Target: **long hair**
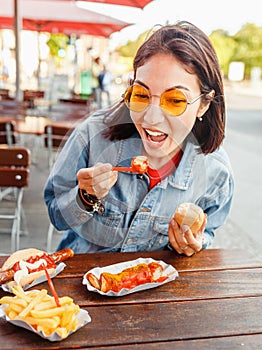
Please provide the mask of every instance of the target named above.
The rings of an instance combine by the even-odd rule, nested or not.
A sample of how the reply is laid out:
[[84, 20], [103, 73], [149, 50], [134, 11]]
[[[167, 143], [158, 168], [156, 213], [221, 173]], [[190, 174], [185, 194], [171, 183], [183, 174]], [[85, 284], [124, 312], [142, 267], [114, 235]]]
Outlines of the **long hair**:
[[[201, 93], [205, 95], [201, 98], [202, 103], [210, 103], [209, 108], [202, 117], [202, 122], [197, 117], [193, 127], [192, 132], [202, 152], [206, 154], [215, 151], [220, 145], [224, 139], [225, 127], [225, 111], [224, 92], [222, 76], [217, 56], [212, 44], [207, 35], [194, 25], [188, 22], [181, 21], [176, 24], [164, 26], [156, 31], [141, 45], [136, 54], [133, 65], [135, 79], [137, 69], [142, 66], [153, 56], [157, 54], [170, 54], [180, 61], [188, 72], [196, 75], [199, 81]], [[105, 121], [109, 126], [109, 128], [104, 135], [111, 140], [128, 138], [135, 133], [136, 129], [131, 119], [129, 111], [122, 100], [107, 113]], [[212, 99], [209, 94], [214, 89], [215, 95]]]

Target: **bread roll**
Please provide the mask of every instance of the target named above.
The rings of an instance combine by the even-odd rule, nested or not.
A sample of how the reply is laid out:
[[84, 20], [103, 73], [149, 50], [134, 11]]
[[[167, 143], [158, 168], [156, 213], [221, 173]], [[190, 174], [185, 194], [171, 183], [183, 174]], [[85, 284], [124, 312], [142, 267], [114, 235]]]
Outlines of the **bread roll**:
[[[4, 271], [9, 269], [12, 268], [15, 263], [21, 260], [26, 260], [32, 256], [34, 256], [39, 255], [39, 256], [43, 255], [44, 251], [34, 248], [29, 248], [25, 249], [22, 249], [15, 252], [10, 255], [4, 263], [0, 270], [4, 272]], [[38, 278], [45, 275], [45, 271], [41, 269], [41, 271], [32, 272], [21, 277], [20, 282], [19, 280], [19, 285], [23, 286], [31, 283]], [[10, 290], [16, 283], [14, 280], [13, 281], [7, 282], [7, 285]], [[48, 268], [47, 270], [49, 274], [51, 274], [55, 272], [55, 268]]]
[[7, 269], [12, 267], [16, 262], [21, 260], [23, 259], [25, 260], [32, 256], [40, 255], [41, 256], [44, 252], [41, 250], [34, 248], [25, 248], [27, 249], [23, 249], [16, 251], [9, 256], [6, 260], [2, 266], [0, 270], [7, 270]]
[[205, 216], [205, 215], [202, 209], [197, 205], [193, 203], [181, 203], [177, 208], [174, 215], [174, 218], [180, 227], [184, 225], [188, 225], [191, 230], [193, 234], [196, 234], [199, 230], [203, 223]]

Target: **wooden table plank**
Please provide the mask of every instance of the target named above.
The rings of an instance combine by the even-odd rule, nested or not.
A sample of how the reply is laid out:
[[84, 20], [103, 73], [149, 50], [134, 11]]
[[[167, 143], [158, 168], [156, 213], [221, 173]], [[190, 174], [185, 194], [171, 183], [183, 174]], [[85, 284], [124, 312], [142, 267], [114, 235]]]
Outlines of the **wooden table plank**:
[[73, 334], [61, 343], [53, 344], [25, 330], [0, 321], [0, 338], [4, 340], [3, 349], [13, 349], [15, 344], [15, 349], [27, 348], [57, 348], [57, 344], [61, 348], [75, 348], [76, 344], [78, 348], [98, 347], [128, 345], [163, 342], [167, 340], [171, 342], [185, 340], [192, 340], [232, 336], [239, 336], [257, 334], [261, 334], [262, 326], [262, 319], [258, 311], [262, 306], [262, 297], [254, 298], [240, 298], [216, 300], [177, 302], [168, 302], [168, 307], [163, 303], [128, 305], [121, 305], [97, 307], [89, 306], [87, 309], [92, 319], [90, 323]]
[[[256, 302], [252, 299], [229, 299], [206, 301], [184, 302], [172, 302], [167, 305], [160, 303], [152, 304], [122, 305], [120, 309], [118, 306], [91, 307], [87, 308], [93, 321], [84, 329], [78, 331], [85, 332], [88, 346], [92, 345], [96, 346], [103, 345], [134, 344], [148, 342], [160, 342], [165, 340], [196, 339], [234, 335], [261, 333], [262, 319], [257, 311], [262, 305], [262, 298], [256, 298]], [[108, 320], [106, 329], [103, 320]], [[83, 337], [79, 336], [84, 343]], [[73, 343], [73, 337], [70, 341]], [[81, 346], [85, 345], [80, 342]]]
[[[256, 334], [256, 335], [224, 337], [215, 338], [209, 339], [178, 341], [165, 342], [124, 345], [123, 346], [119, 345], [117, 346], [117, 350], [181, 350], [213, 350], [217, 349], [221, 350], [252, 349], [257, 350], [261, 349], [262, 339], [262, 334]], [[101, 347], [100, 346], [99, 350], [116, 350], [115, 346]], [[91, 349], [85, 347], [84, 349]]]
[[[138, 293], [134, 293], [121, 297], [109, 297], [101, 295], [97, 293], [88, 291], [85, 285], [82, 285], [82, 277], [69, 278], [66, 284], [64, 279], [58, 278], [53, 279], [54, 286], [60, 296], [68, 295], [73, 298], [75, 302], [81, 306], [86, 307], [90, 305], [110, 305], [125, 304], [161, 302], [182, 301], [204, 299], [215, 299], [256, 296], [262, 296], [262, 268], [247, 269], [223, 271], [189, 272], [181, 272], [176, 280], [153, 289], [142, 291]], [[37, 289], [44, 288], [49, 290], [47, 282], [37, 285]], [[2, 291], [0, 291], [0, 297], [6, 294]]]
[[[213, 270], [234, 269], [256, 267], [262, 267], [262, 256], [253, 256], [240, 250], [207, 249], [198, 253], [191, 257], [187, 257], [183, 255], [179, 255], [174, 252], [168, 250], [164, 251], [150, 252], [122, 253], [105, 253], [76, 254], [74, 258], [66, 261], [67, 268], [59, 276], [63, 277], [65, 276], [76, 275], [83, 276], [83, 271], [87, 271], [94, 267], [117, 263], [135, 259], [142, 257], [143, 258], [149, 258], [153, 256], [155, 260], [162, 260], [169, 264], [173, 265], [178, 271], [194, 271]], [[0, 256], [0, 267], [3, 263], [6, 260], [7, 256]], [[85, 263], [83, 264], [83, 258]]]
[[[162, 260], [168, 264], [173, 265], [179, 272], [186, 271], [202, 271], [215, 270], [234, 269], [256, 267], [262, 267], [262, 257], [249, 255], [246, 252], [243, 256], [243, 251], [235, 250], [228, 250], [208, 249], [198, 253], [191, 257], [187, 257], [168, 250], [167, 251], [147, 252], [125, 253], [109, 253], [103, 254], [99, 253], [83, 254], [76, 254], [73, 259], [66, 261], [67, 268], [59, 275], [60, 277], [76, 275], [81, 276], [83, 275], [83, 270], [86, 271], [95, 267], [101, 267], [138, 258], [148, 258], [152, 257], [156, 260]], [[85, 262], [83, 267], [83, 258]]]

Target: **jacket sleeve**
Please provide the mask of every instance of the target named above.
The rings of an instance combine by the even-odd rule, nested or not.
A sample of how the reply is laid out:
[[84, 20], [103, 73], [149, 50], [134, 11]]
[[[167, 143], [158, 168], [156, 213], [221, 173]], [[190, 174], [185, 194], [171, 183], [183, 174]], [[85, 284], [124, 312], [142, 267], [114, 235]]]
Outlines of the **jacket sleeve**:
[[50, 220], [57, 230], [66, 230], [70, 228], [78, 226], [84, 223], [92, 217], [92, 213], [85, 211], [78, 203], [78, 184], [76, 174], [80, 168], [87, 167], [88, 161], [88, 145], [83, 140], [76, 128], [72, 133], [56, 159], [52, 170], [45, 186], [44, 193], [44, 199], [48, 209]]
[[232, 202], [234, 189], [234, 182], [232, 172], [229, 167], [226, 171], [226, 166], [221, 173], [217, 173], [216, 177], [219, 184], [213, 192], [208, 196], [201, 200], [200, 204], [204, 210], [207, 215], [207, 223], [204, 234], [203, 241], [203, 249], [210, 247], [215, 236], [215, 232], [218, 228], [224, 224], [229, 214]]

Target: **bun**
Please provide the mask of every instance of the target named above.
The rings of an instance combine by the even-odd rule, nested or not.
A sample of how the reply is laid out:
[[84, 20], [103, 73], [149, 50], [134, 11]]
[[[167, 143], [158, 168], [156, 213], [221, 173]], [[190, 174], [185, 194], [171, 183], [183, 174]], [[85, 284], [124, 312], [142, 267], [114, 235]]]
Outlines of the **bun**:
[[[26, 260], [32, 256], [40, 255], [38, 256], [40, 256], [45, 253], [45, 252], [35, 248], [28, 248], [26, 249], [22, 249], [15, 252], [10, 255], [4, 263], [0, 271], [4, 271], [9, 269], [12, 268], [15, 263], [21, 260]], [[43, 270], [41, 271], [34, 272], [22, 277], [19, 283], [22, 287], [27, 284], [31, 283], [36, 279], [44, 275], [45, 275], [45, 271]], [[16, 284], [14, 281], [11, 281], [7, 283], [7, 285], [9, 289]], [[55, 272], [55, 268], [50, 268], [46, 270], [51, 274]]]
[[205, 217], [205, 215], [202, 209], [197, 205], [193, 203], [181, 203], [177, 208], [174, 215], [174, 218], [180, 227], [183, 225], [188, 225], [191, 230], [193, 234], [197, 233], [202, 225]]
[[[19, 283], [20, 286], [23, 287], [26, 285], [30, 284], [38, 278], [44, 276], [45, 276], [45, 270], [41, 270], [41, 271], [34, 272], [22, 277]], [[10, 282], [6, 283], [9, 290], [11, 290], [16, 284], [15, 280]], [[47, 269], [49, 275], [55, 272], [55, 270], [56, 269], [52, 268]]]
[[8, 269], [13, 267], [13, 266], [16, 262], [21, 260], [25, 260], [31, 257], [31, 256], [42, 255], [44, 252], [38, 249], [34, 248], [29, 248], [25, 249], [22, 249], [15, 252], [10, 255], [7, 259], [2, 266], [1, 270], [8, 270]]

